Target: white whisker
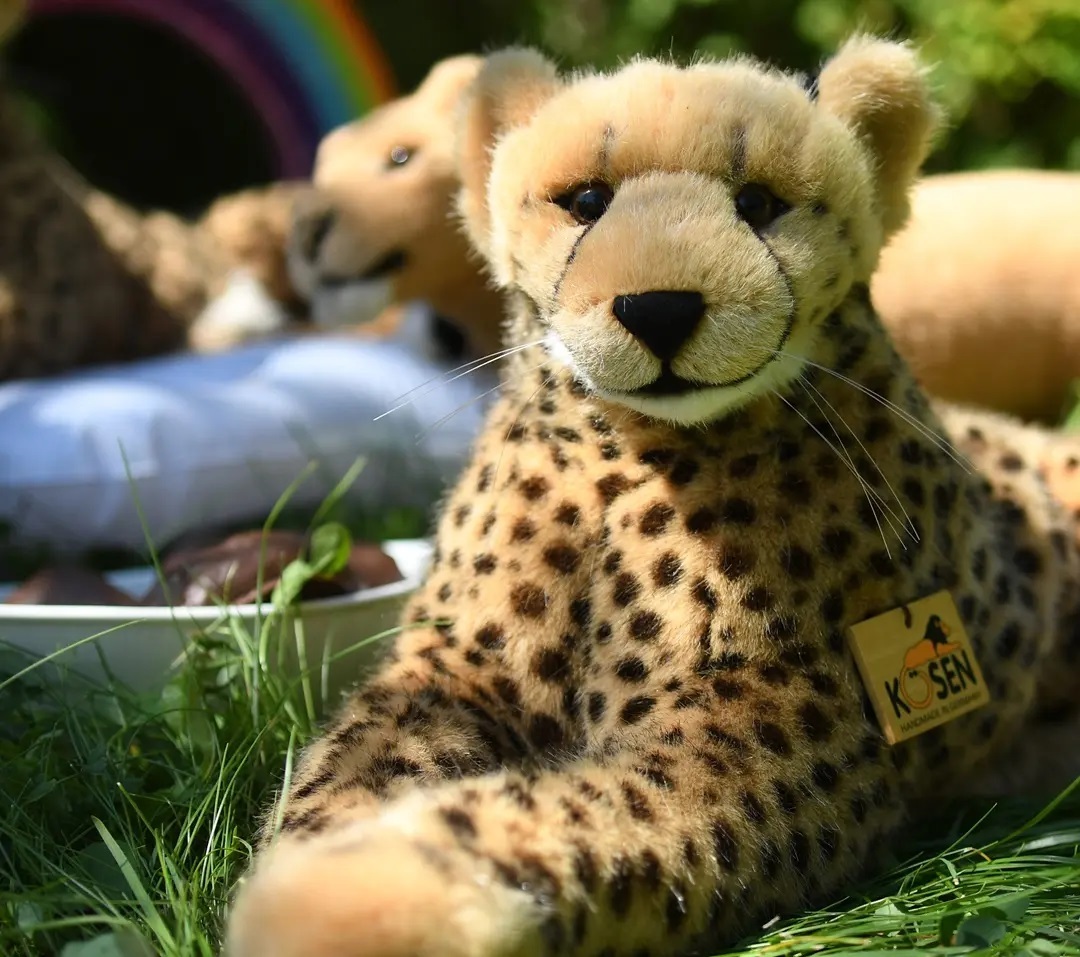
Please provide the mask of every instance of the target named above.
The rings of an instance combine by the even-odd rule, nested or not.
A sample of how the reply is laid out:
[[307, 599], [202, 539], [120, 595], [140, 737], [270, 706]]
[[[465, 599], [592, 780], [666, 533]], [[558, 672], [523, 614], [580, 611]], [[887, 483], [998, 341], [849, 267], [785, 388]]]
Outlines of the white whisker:
[[[834, 423], [824, 411], [814, 396], [807, 394], [821, 415], [829, 425], [837, 441], [839, 449], [835, 452], [846, 460], [849, 467], [857, 477], [871, 505], [871, 510], [881, 534], [881, 526], [873, 507], [875, 500], [891, 532], [898, 538], [902, 547], [906, 550], [907, 546], [892, 519], [896, 520], [905, 531], [910, 531], [906, 522], [901, 520], [891, 508], [883, 496], [870, 486], [869, 482], [860, 474]], [[840, 416], [842, 423], [854, 437], [854, 434], [844, 419]], [[890, 553], [888, 544], [883, 535], [882, 536], [887, 553]], [[805, 389], [810, 384], [800, 380]], [[871, 463], [876, 464], [870, 456]]]
[[416, 434], [414, 441], [418, 444], [436, 429], [463, 410], [480, 401], [502, 388], [503, 383], [498, 384], [460, 404], [455, 408]]
[[[399, 396], [400, 401], [390, 409], [375, 417], [372, 421], [377, 421], [409, 405], [440, 387], [447, 385], [486, 366], [543, 343], [541, 339], [528, 343], [505, 349], [457, 367], [465, 371], [450, 370], [440, 374]], [[413, 395], [421, 389], [426, 389], [419, 395]]]
[[797, 356], [782, 350], [774, 350], [775, 355], [810, 366], [836, 378], [858, 390], [891, 411], [929, 440], [969, 474], [974, 471], [971, 465], [952, 445], [947, 439], [934, 431], [904, 409], [855, 380], [823, 365], [801, 356]]
[[[896, 502], [903, 517], [903, 521], [887, 504], [883, 496], [879, 496], [882, 506], [889, 509], [891, 513], [911, 535], [914, 541], [919, 541], [919, 536], [898, 494], [886, 475], [864, 444], [859, 438], [841, 414], [817, 388], [803, 379], [799, 379], [800, 383], [806, 390], [812, 390], [839, 419], [844, 427], [855, 440], [861, 450], [879, 474]], [[837, 442], [844, 446], [831, 421], [825, 416], [837, 437]], [[810, 397], [821, 412], [820, 406], [814, 396]]]
[[[872, 495], [877, 495], [876, 491], [870, 488], [851, 462], [846, 459], [808, 417], [795, 405], [779, 392], [773, 391], [773, 395], [778, 398], [801, 418], [837, 456], [842, 463], [849, 469], [864, 492], [876, 523], [888, 556], [891, 558], [891, 552], [879, 520]], [[890, 526], [895, 534], [895, 529]]]

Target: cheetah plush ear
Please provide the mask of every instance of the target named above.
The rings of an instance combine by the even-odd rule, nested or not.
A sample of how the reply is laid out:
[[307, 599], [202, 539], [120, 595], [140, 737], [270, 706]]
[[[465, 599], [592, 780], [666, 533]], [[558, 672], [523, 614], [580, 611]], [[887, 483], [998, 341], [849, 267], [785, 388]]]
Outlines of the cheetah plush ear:
[[454, 109], [461, 95], [476, 78], [484, 63], [484, 59], [476, 55], [466, 54], [446, 58], [436, 63], [430, 70], [415, 92], [418, 97], [430, 103], [437, 109]]
[[458, 171], [463, 185], [457, 203], [468, 235], [478, 250], [486, 254], [490, 224], [490, 213], [487, 201], [487, 181], [491, 169], [492, 151], [499, 137], [507, 131], [528, 121], [544, 103], [558, 91], [562, 84], [554, 64], [536, 50], [515, 47], [488, 57], [474, 82], [462, 98], [457, 148]]
[[940, 113], [932, 101], [926, 71], [909, 45], [867, 37], [854, 37], [821, 70], [817, 86], [820, 106], [841, 120], [856, 133], [871, 155], [886, 235], [903, 226], [909, 212], [908, 191], [928, 152]]

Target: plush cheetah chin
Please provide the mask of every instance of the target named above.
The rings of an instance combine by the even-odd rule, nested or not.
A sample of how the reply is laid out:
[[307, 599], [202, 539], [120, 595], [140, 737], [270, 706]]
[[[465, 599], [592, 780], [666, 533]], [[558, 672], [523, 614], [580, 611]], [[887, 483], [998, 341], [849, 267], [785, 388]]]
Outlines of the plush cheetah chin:
[[[610, 75], [562, 79], [540, 55], [515, 50], [490, 59], [466, 100], [461, 147], [462, 211], [470, 235], [513, 300], [516, 354], [500, 401], [442, 518], [432, 572], [407, 612], [407, 627], [382, 665], [306, 755], [287, 798], [281, 831], [263, 852], [232, 913], [229, 946], [234, 957], [508, 957], [709, 953], [765, 920], [833, 894], [870, 864], [915, 801], [970, 787], [980, 769], [1018, 741], [1037, 752], [1036, 727], [1065, 717], [1076, 697], [1078, 564], [1073, 529], [1030, 464], [1052, 449], [1050, 438], [1000, 420], [929, 406], [871, 312], [865, 288], [884, 238], [904, 221], [906, 190], [924, 155], [934, 118], [919, 63], [905, 46], [859, 38], [843, 48], [812, 85], [743, 60], [682, 68], [643, 60]], [[989, 704], [890, 748], [885, 742], [844, 639], [847, 627], [945, 588], [952, 594], [992, 694]], [[944, 429], [977, 467], [972, 472], [936, 434]]]

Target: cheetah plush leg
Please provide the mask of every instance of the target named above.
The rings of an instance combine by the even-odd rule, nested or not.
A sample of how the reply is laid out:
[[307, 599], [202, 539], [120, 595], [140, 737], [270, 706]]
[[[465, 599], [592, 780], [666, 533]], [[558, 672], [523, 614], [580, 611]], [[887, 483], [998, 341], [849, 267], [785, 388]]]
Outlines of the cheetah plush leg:
[[[417, 656], [406, 666], [391, 663], [376, 679], [356, 693], [329, 732], [314, 742], [305, 754], [291, 786], [281, 824], [282, 837], [316, 834], [330, 825], [329, 809], [336, 827], [372, 816], [386, 799], [416, 786], [490, 770], [520, 756], [525, 746], [510, 729], [483, 708], [459, 696], [452, 683], [429, 662]], [[424, 636], [413, 629], [411, 637], [422, 642]], [[273, 837], [264, 829], [262, 844]]]
[[[739, 681], [724, 679], [719, 693], [706, 682], [686, 694], [699, 705], [677, 718], [642, 717], [645, 701], [633, 703], [633, 729], [608, 737], [602, 755], [581, 757], [537, 772], [503, 771], [413, 790], [340, 828], [301, 839], [288, 835], [266, 853], [236, 903], [229, 942], [230, 957], [537, 957], [541, 955], [683, 953], [715, 934], [727, 937], [836, 886], [868, 857], [870, 842], [896, 823], [899, 807], [893, 772], [882, 759], [879, 738], [864, 727], [855, 698], [845, 704], [851, 726], [840, 728], [815, 707], [813, 695], [845, 693], [822, 677], [818, 691], [799, 677], [800, 695], [769, 701], [769, 684], [750, 679], [740, 692], [755, 699], [753, 713], [776, 715], [776, 724], [706, 703], [734, 693]], [[322, 783], [340, 799], [370, 802], [401, 771], [388, 759], [366, 764], [365, 785], [349, 782], [352, 768]], [[817, 744], [808, 750], [779, 729], [788, 718]], [[840, 771], [860, 766], [856, 784]]]

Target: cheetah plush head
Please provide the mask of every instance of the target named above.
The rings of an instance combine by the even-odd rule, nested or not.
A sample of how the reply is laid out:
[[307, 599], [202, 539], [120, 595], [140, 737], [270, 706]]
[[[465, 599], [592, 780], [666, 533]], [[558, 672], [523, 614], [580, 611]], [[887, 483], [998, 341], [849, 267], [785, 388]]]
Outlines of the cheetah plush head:
[[453, 124], [457, 101], [483, 64], [479, 56], [456, 56], [437, 63], [415, 91], [329, 133], [320, 144], [313, 176], [313, 189], [298, 202], [288, 246], [289, 273], [295, 286], [310, 303], [316, 324], [334, 326], [372, 321], [389, 303], [424, 298], [442, 283], [459, 283], [470, 247], [448, 214], [459, 185], [454, 160]]
[[680, 66], [640, 59], [612, 74], [561, 77], [546, 58], [530, 50], [508, 50], [489, 59], [464, 100], [458, 158], [463, 185], [458, 204], [468, 233], [500, 284], [525, 304], [514, 336], [542, 339], [546, 350], [594, 394], [659, 419], [687, 426], [711, 421], [799, 376], [803, 360], [814, 360], [816, 330], [857, 284], [868, 282], [884, 240], [906, 219], [908, 188], [927, 152], [936, 117], [923, 71], [914, 53], [902, 44], [859, 37], [848, 42], [811, 83], [744, 59]]

